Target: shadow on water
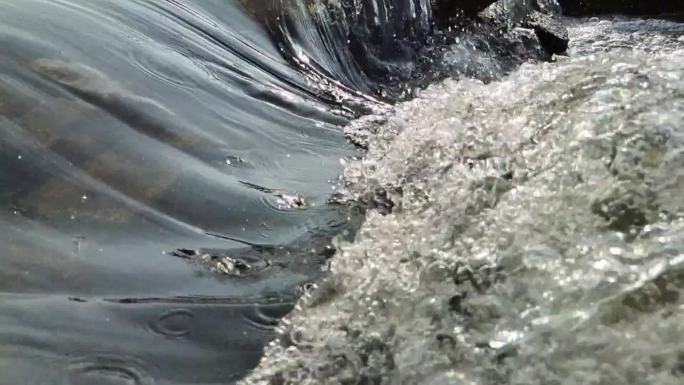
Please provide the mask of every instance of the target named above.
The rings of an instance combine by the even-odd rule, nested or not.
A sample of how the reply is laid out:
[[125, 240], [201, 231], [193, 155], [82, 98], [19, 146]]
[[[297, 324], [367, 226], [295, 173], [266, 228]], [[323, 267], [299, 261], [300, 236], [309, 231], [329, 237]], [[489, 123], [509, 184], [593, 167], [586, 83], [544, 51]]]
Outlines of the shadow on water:
[[290, 310], [302, 286], [321, 275], [327, 256], [327, 240], [347, 226], [347, 208], [325, 204], [342, 169], [340, 159], [358, 155], [358, 150], [346, 143], [341, 128], [353, 114], [337, 99], [312, 86], [311, 80], [292, 64], [266, 29], [236, 1], [28, 0], [0, 2], [0, 243], [0, 384], [222, 384], [239, 378], [256, 364], [277, 320]]

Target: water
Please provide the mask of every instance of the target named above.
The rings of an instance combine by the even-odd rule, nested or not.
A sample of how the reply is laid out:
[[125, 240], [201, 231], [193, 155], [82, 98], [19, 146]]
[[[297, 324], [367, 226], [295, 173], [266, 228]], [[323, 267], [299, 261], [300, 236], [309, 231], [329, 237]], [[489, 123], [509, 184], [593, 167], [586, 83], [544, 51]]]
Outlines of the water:
[[473, 79], [451, 80], [432, 86], [415, 100], [398, 105], [393, 111], [352, 122], [347, 134], [370, 149], [364, 160], [349, 162], [345, 170], [346, 197], [367, 203], [371, 207], [354, 241], [339, 241], [329, 277], [284, 320], [259, 367], [244, 383], [342, 384], [681, 384], [684, 379], [684, 200], [681, 193], [684, 186], [684, 25], [673, 22], [614, 18], [567, 20], [571, 41], [568, 57], [558, 56], [553, 63], [527, 63], [500, 80], [487, 83]]
[[440, 69], [441, 48], [458, 37], [465, 56], [496, 48], [482, 74], [493, 78], [525, 60], [541, 56], [533, 37], [505, 30], [506, 39], [490, 33], [505, 24], [505, 20], [470, 26], [468, 30], [432, 36], [429, 0], [320, 1], [316, 0], [250, 1], [226, 0], [0, 0], [0, 243], [0, 384], [223, 384], [236, 382], [257, 364], [265, 344], [273, 338], [275, 325], [328, 269], [332, 235], [352, 236], [359, 215], [335, 193], [344, 164], [362, 155], [360, 148], [348, 143], [343, 127], [360, 115], [387, 110], [390, 102], [412, 96], [417, 86], [450, 74], [470, 75], [478, 58]]
[[[681, 121], [681, 25], [661, 21], [571, 21], [572, 55], [550, 64], [538, 64], [551, 56], [531, 30], [515, 26], [533, 9], [557, 12], [556, 1], [503, 0], [460, 28], [433, 31], [431, 1], [209, 0], [0, 0], [0, 242], [0, 384], [222, 384], [239, 382], [258, 363], [264, 346], [273, 339], [280, 319], [295, 308], [249, 383], [268, 378], [294, 383], [454, 383], [548, 382], [580, 367], [600, 380], [628, 364], [660, 383], [677, 380], [680, 291], [678, 125]], [[573, 336], [603, 346], [605, 368], [590, 370], [590, 363], [546, 358], [583, 356], [588, 349]], [[443, 77], [480, 79], [447, 82], [424, 91], [415, 101], [390, 107]], [[633, 354], [655, 351], [647, 368]], [[577, 333], [557, 332], [578, 319]], [[365, 224], [352, 243], [352, 235], [365, 211]], [[603, 333], [607, 325], [619, 325], [612, 334]], [[314, 296], [295, 307], [301, 294]], [[312, 283], [329, 274], [333, 272], [318, 288]], [[603, 121], [590, 118], [599, 110]]]
[[[309, 81], [312, 74], [294, 66], [271, 32], [238, 1], [2, 0], [0, 8], [0, 244], [0, 384], [192, 384], [231, 383], [256, 364], [264, 344], [271, 339], [274, 321], [289, 311], [302, 286], [322, 275], [325, 239], [346, 225], [346, 208], [326, 204], [342, 168], [339, 160], [359, 155], [359, 150], [346, 142], [341, 127], [356, 113], [342, 105], [344, 76], [338, 76], [338, 98]], [[363, 80], [360, 71], [350, 68], [359, 89]], [[186, 259], [180, 249], [194, 255]]]

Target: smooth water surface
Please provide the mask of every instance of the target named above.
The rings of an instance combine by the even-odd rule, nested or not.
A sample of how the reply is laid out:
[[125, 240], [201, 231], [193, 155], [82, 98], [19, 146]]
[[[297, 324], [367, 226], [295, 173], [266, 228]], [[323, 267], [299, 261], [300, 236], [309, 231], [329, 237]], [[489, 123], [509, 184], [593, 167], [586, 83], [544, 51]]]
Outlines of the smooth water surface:
[[[325, 97], [290, 59], [265, 25], [239, 2], [212, 0], [181, 1], [147, 0], [1, 0], [0, 5], [0, 245], [0, 384], [190, 384], [227, 383], [240, 377], [256, 363], [277, 319], [288, 312], [303, 285], [321, 275], [321, 245], [310, 246], [308, 239], [322, 233], [333, 233], [347, 221], [343, 209], [325, 204], [342, 169], [340, 161], [358, 152], [345, 141], [341, 127], [349, 119], [332, 98]], [[280, 247], [299, 240], [298, 253]]]

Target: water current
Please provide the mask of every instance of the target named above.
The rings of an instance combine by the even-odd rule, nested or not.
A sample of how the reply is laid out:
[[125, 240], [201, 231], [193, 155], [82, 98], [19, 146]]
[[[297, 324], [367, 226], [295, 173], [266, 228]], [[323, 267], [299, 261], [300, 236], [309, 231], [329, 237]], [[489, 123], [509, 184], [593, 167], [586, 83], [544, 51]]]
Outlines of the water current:
[[353, 114], [332, 97], [326, 98], [284, 53], [270, 32], [237, 1], [0, 0], [0, 262], [0, 384], [76, 384], [139, 383], [186, 384], [231, 383], [258, 362], [264, 344], [272, 338], [272, 324], [289, 310], [301, 287], [321, 275], [320, 250], [306, 250], [293, 257], [281, 246], [344, 226], [347, 217], [342, 208], [325, 204], [342, 169], [340, 159], [356, 156], [359, 150], [346, 142], [341, 128]]
[[[346, 197], [372, 206], [354, 242], [339, 241], [330, 276], [285, 319], [259, 368], [244, 384], [579, 384], [681, 384], [684, 379], [684, 74], [684, 25], [672, 21], [607, 18], [565, 20], [571, 41], [568, 54], [546, 63], [527, 63], [500, 80], [486, 83], [476, 79], [449, 80], [435, 85], [387, 113], [360, 119], [346, 128], [349, 136], [370, 149], [364, 160], [350, 162], [345, 171]], [[456, 44], [454, 56], [463, 51]]]
[[524, 21], [531, 11], [557, 14], [556, 1], [501, 0], [473, 21], [461, 15], [433, 15], [434, 0], [0, 0], [0, 287], [0, 385], [171, 384], [270, 384], [637, 383], [680, 384], [684, 370], [682, 343], [682, 183], [684, 26], [672, 21], [614, 18], [562, 20], [571, 34], [568, 55], [556, 56], [536, 26]]

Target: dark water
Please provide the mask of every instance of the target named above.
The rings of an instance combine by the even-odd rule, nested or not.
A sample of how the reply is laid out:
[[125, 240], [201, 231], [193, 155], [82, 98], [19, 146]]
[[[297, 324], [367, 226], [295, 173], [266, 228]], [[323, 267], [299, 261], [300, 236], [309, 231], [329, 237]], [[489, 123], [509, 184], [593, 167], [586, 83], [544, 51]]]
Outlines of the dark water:
[[[319, 46], [321, 39], [298, 13], [305, 3], [253, 2], [247, 11], [240, 2], [216, 0], [173, 1], [129, 0], [1, 0], [0, 5], [0, 295], [0, 384], [194, 384], [227, 383], [240, 377], [256, 363], [277, 319], [289, 311], [301, 286], [321, 275], [324, 245], [312, 239], [345, 226], [346, 209], [325, 204], [342, 169], [341, 160], [358, 154], [345, 140], [341, 128], [354, 113], [345, 99], [368, 103], [356, 90], [370, 87], [363, 72], [328, 39], [329, 46]], [[338, 81], [315, 88], [311, 79]], [[282, 25], [273, 13], [285, 12]]]

